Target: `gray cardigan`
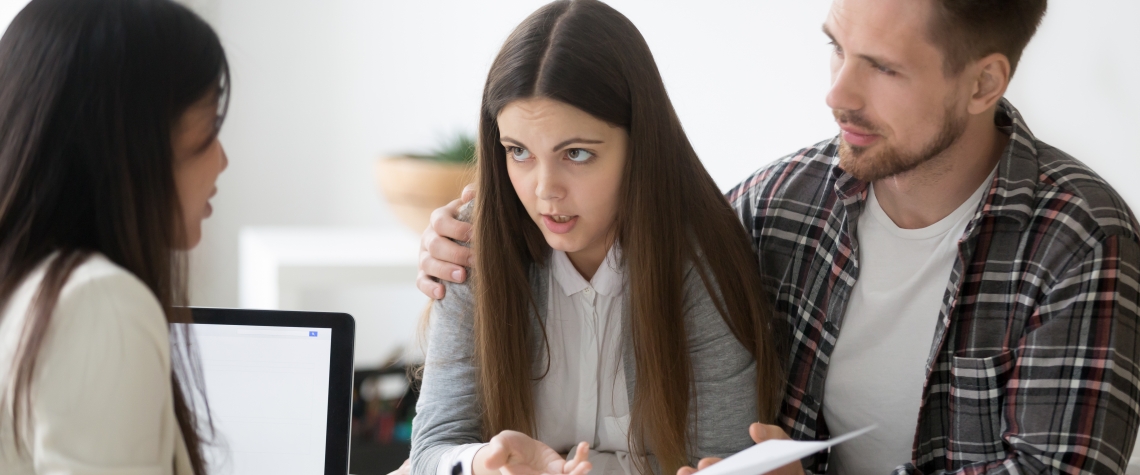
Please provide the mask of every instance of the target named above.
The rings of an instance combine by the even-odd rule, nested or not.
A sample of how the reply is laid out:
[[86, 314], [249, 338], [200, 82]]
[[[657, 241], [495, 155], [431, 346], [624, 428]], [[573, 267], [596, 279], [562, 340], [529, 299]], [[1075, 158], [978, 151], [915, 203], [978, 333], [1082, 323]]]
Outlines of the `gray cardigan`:
[[[691, 464], [704, 457], [725, 457], [752, 445], [748, 432], [749, 425], [757, 420], [754, 359], [732, 334], [714, 304], [701, 278], [692, 266], [687, 267], [684, 278], [684, 314], [695, 386], [690, 415]], [[411, 455], [412, 475], [435, 475], [441, 455], [457, 445], [483, 442], [481, 431], [481, 409], [476, 388], [477, 371], [473, 359], [474, 352], [473, 329], [474, 298], [468, 284], [448, 284], [445, 298], [433, 303], [422, 385], [413, 423]], [[539, 267], [532, 272], [531, 283], [541, 320], [545, 322], [550, 274], [548, 269]], [[628, 333], [622, 351], [629, 401], [635, 401], [635, 365]], [[651, 453], [649, 457], [655, 472], [660, 472]], [[630, 326], [623, 323], [623, 332]]]

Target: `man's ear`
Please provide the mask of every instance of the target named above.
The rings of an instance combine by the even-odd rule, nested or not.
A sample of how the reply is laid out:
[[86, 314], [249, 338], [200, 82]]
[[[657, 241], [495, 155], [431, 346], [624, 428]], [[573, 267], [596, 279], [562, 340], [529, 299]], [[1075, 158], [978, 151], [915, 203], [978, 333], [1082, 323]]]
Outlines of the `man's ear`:
[[1011, 65], [1007, 57], [1000, 53], [994, 53], [980, 59], [968, 68], [966, 72], [972, 79], [972, 88], [968, 108], [969, 114], [980, 114], [991, 109], [1004, 95], [1008, 87], [1011, 77]]

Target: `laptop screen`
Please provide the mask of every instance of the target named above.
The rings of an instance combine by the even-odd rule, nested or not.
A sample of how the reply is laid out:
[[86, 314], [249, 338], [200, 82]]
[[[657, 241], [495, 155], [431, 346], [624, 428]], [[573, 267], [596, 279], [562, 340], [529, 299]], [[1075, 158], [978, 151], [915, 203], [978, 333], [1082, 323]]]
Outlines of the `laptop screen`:
[[332, 329], [324, 328], [202, 324], [192, 324], [206, 394], [214, 424], [216, 442], [205, 449], [204, 456], [212, 474], [224, 475], [293, 474], [322, 474], [325, 469], [326, 432], [327, 427]]

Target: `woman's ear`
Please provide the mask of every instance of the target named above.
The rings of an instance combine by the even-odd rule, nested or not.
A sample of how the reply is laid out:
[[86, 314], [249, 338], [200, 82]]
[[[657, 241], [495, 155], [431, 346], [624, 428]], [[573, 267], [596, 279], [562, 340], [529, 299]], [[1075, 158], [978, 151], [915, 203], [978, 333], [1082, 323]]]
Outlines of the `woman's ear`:
[[1010, 62], [1004, 54], [995, 53], [982, 58], [966, 71], [972, 78], [973, 84], [968, 108], [969, 114], [980, 114], [991, 109], [1004, 95], [1008, 87], [1012, 70]]

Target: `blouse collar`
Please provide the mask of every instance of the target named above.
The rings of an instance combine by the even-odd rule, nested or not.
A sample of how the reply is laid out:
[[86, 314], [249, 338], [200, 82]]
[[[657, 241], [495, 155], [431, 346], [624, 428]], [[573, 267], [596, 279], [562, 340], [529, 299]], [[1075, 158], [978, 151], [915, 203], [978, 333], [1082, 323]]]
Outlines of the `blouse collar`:
[[620, 247], [615, 243], [608, 252], [605, 259], [591, 280], [587, 281], [574, 266], [565, 252], [556, 250], [552, 254], [553, 275], [560, 285], [566, 296], [571, 296], [588, 288], [592, 288], [601, 295], [614, 296], [620, 294], [624, 286], [624, 272], [621, 266], [621, 254]]

